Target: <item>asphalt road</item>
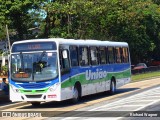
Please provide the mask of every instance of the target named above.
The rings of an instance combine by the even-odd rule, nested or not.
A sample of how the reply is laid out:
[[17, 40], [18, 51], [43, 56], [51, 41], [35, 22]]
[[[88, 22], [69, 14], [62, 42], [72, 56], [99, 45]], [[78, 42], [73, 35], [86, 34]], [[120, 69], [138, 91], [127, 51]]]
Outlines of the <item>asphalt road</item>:
[[[70, 120], [77, 119], [75, 120], [81, 119], [79, 120], [86, 119], [96, 119], [94, 118], [101, 119], [111, 119], [132, 120], [142, 120], [151, 119], [151, 117], [156, 120], [156, 119], [159, 120], [160, 118], [160, 86], [158, 85], [156, 86], [155, 86], [141, 90], [137, 93], [133, 92], [133, 93], [116, 98], [112, 100], [110, 100], [95, 104], [91, 106], [85, 107], [81, 109], [75, 110], [77, 111], [73, 111], [60, 115], [62, 116], [55, 118], [57, 119]], [[49, 120], [51, 119], [53, 118], [49, 118]]]
[[[145, 111], [159, 111], [160, 105], [160, 87], [159, 89], [160, 83], [160, 78], [153, 78], [155, 79], [146, 80], [134, 83], [130, 83], [122, 87], [117, 90], [116, 94], [111, 96], [106, 93], [102, 93], [83, 97], [79, 103], [74, 105], [69, 102], [71, 101], [53, 102], [47, 102], [42, 104], [38, 107], [33, 107], [29, 104], [20, 103], [14, 106], [11, 106], [5, 107], [5, 105], [1, 106], [0, 110], [6, 111], [17, 112], [25, 113], [23, 112], [32, 112], [36, 113], [39, 112], [43, 115], [43, 119], [77, 119], [109, 119], [128, 119], [126, 120], [134, 119], [134, 117], [123, 117], [129, 114], [126, 113], [131, 113], [134, 111], [140, 110]], [[22, 117], [17, 117], [15, 116], [17, 120], [20, 119], [35, 119], [34, 117], [30, 118]], [[10, 119], [7, 117], [3, 117], [0, 119], [6, 119]], [[42, 117], [38, 117], [40, 118], [35, 118], [38, 119], [42, 119]], [[157, 119], [156, 117], [152, 120]], [[4, 107], [3, 109], [1, 108]]]

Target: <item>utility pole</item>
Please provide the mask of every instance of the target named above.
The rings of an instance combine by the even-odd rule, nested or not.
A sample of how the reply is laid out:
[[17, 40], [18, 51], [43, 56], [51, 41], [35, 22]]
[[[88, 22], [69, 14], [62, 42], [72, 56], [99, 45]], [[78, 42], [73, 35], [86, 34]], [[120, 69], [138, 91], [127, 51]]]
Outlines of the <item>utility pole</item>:
[[6, 23], [6, 30], [7, 34], [6, 32], [7, 37], [9, 50], [8, 50], [10, 54], [10, 52], [11, 48], [9, 35], [8, 29], [8, 25]]
[[[2, 56], [2, 62], [1, 66], [5, 66], [5, 54], [9, 52], [9, 54], [11, 49], [10, 42], [8, 29], [8, 25], [6, 23], [6, 36], [8, 41], [8, 45], [9, 49], [8, 47], [9, 50], [5, 49], [7, 50], [3, 51]], [[6, 45], [6, 47], [7, 47], [7, 46]]]

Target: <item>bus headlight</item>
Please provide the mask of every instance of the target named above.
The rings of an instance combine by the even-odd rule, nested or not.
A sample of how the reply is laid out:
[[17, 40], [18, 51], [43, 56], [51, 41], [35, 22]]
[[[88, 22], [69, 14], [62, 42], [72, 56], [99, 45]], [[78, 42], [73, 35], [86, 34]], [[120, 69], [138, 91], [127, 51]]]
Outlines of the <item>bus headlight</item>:
[[20, 93], [20, 90], [12, 85], [11, 86], [12, 90], [16, 93]]

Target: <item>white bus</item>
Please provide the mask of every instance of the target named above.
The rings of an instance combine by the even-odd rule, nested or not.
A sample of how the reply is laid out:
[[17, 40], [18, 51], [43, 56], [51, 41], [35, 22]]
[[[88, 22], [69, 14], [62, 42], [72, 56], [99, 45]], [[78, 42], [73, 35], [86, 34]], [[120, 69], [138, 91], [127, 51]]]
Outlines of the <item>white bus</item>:
[[110, 93], [114, 93], [117, 88], [129, 82], [131, 78], [131, 74], [129, 50], [128, 44], [125, 42], [112, 42], [108, 41], [88, 40], [79, 40], [56, 38], [50, 39], [44, 39], [26, 40], [13, 43], [11, 50], [10, 62], [9, 71], [10, 95], [10, 100], [14, 102], [17, 101], [25, 101], [29, 102], [33, 105], [40, 105], [41, 102], [50, 101], [60, 101], [70, 99], [74, 102], [78, 101], [80, 97], [101, 92], [106, 91], [110, 91]]

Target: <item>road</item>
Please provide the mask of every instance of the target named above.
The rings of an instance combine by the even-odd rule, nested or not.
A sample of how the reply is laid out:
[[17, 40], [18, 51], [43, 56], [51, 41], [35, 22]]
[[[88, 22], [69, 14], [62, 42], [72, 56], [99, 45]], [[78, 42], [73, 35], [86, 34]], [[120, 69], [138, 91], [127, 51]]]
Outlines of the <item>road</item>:
[[[44, 120], [45, 119], [53, 119], [48, 117], [54, 117], [54, 119], [96, 119], [100, 118], [103, 119], [107, 117], [107, 119], [124, 119], [128, 120], [133, 119], [137, 118], [138, 113], [133, 114], [133, 110], [134, 111], [142, 111], [142, 112], [138, 114], [143, 114], [147, 111], [155, 111], [152, 113], [155, 113], [160, 110], [160, 78], [154, 78], [156, 79], [145, 80], [140, 82], [136, 82], [128, 84], [118, 89], [115, 95], [110, 96], [106, 93], [102, 93], [88, 96], [82, 98], [79, 104], [74, 105], [69, 102], [70, 101], [56, 102], [51, 102], [43, 103], [41, 106], [37, 107], [32, 107], [31, 105], [24, 102], [20, 103], [17, 103], [17, 105], [12, 104], [7, 106], [5, 105], [1, 106], [0, 109], [2, 111], [17, 112], [17, 111], [22, 114], [23, 113], [27, 112], [27, 113], [31, 112], [32, 113], [37, 113], [38, 119], [43, 119], [39, 116], [42, 115]], [[15, 119], [31, 119], [32, 118], [28, 118], [23, 114], [24, 118], [15, 116], [17, 115], [17, 114], [13, 116], [17, 118]], [[8, 118], [6, 119], [11, 119], [13, 118], [5, 117], [1, 117], [2, 120]], [[157, 119], [157, 116], [152, 118]], [[131, 117], [124, 117], [127, 116], [130, 115], [130, 116]], [[144, 116], [140, 118], [145, 118]], [[64, 118], [64, 116], [68, 117]]]
[[[160, 86], [156, 86], [151, 88], [143, 90], [142, 90], [137, 94], [132, 94], [123, 96], [119, 98], [115, 98], [114, 100], [109, 101], [105, 101], [91, 106], [76, 110], [76, 111], [64, 114], [62, 117], [65, 116], [70, 117], [62, 120], [78, 119], [82, 119], [81, 116], [86, 117], [84, 118], [89, 117], [88, 119], [90, 119], [94, 117], [108, 117], [112, 118], [115, 117], [119, 117], [114, 119], [122, 119], [127, 116], [132, 118], [133, 117], [146, 117], [144, 116], [150, 117], [150, 116], [154, 117], [158, 117], [159, 112], [160, 113], [160, 90]], [[135, 111], [137, 112], [132, 112]], [[74, 117], [75, 117], [77, 118], [73, 118]], [[58, 119], [60, 119], [59, 117]]]

